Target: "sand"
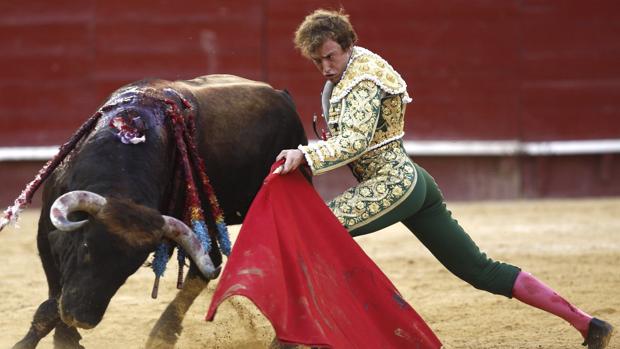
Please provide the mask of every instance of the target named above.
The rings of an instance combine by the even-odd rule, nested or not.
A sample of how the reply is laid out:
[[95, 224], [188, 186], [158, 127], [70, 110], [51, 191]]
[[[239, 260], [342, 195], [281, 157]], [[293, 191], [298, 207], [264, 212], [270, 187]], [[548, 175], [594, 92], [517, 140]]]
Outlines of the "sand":
[[[519, 266], [543, 280], [580, 308], [620, 327], [620, 197], [610, 199], [458, 203], [449, 205], [455, 216], [484, 251], [493, 257]], [[562, 320], [513, 300], [479, 291], [452, 276], [430, 254], [402, 225], [398, 224], [374, 234], [358, 238], [358, 242], [390, 278], [403, 295], [428, 323], [447, 348], [582, 348], [580, 334]], [[0, 235], [0, 348], [10, 347], [26, 333], [35, 309], [46, 298], [47, 287], [36, 250], [36, 223], [39, 212], [31, 210], [24, 213], [19, 228], [8, 227]], [[175, 293], [175, 268], [161, 281], [159, 299], [151, 300], [150, 294], [153, 277], [150, 269], [141, 268], [119, 291], [113, 299], [101, 324], [95, 329], [81, 331], [85, 348], [142, 348], [152, 326]], [[235, 298], [222, 306], [213, 323], [205, 322], [204, 317], [214, 286], [214, 283], [199, 297], [184, 321], [184, 330], [176, 348], [266, 348], [273, 335], [270, 325], [248, 301], [242, 298]], [[51, 334], [40, 343], [39, 348], [52, 348]], [[609, 348], [620, 348], [620, 339], [617, 334]]]

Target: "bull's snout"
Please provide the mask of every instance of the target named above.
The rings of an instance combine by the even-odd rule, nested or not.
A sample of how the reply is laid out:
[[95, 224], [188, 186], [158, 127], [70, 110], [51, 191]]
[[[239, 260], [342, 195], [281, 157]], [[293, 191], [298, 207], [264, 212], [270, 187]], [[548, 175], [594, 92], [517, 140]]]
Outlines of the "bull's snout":
[[85, 329], [91, 329], [95, 327], [95, 325], [78, 321], [71, 315], [66, 313], [61, 313], [61, 318], [64, 323], [68, 326], [73, 327]]
[[60, 315], [62, 320], [67, 326], [85, 329], [91, 329], [95, 327], [97, 325], [91, 323], [79, 321], [71, 314], [62, 309], [62, 307], [58, 310], [60, 310]]
[[61, 319], [65, 324], [71, 327], [86, 329], [91, 329], [97, 326], [102, 319], [105, 309], [102, 311], [96, 307], [92, 308], [83, 306], [89, 302], [81, 301], [76, 301], [76, 299], [67, 299], [64, 289], [63, 291], [63, 296], [60, 297], [58, 308]]

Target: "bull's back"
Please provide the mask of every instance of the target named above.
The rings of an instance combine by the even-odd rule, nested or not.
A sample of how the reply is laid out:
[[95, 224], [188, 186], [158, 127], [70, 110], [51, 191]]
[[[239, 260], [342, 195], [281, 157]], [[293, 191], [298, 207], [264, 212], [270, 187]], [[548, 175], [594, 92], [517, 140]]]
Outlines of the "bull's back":
[[256, 147], [265, 146], [266, 141], [284, 140], [287, 134], [298, 138], [296, 146], [305, 140], [305, 134], [294, 105], [290, 97], [287, 93], [273, 88], [268, 84], [230, 75], [208, 75], [189, 80], [175, 82], [175, 89], [191, 93], [200, 115], [198, 120], [200, 136], [209, 143], [228, 144], [234, 144], [238, 147]]
[[178, 81], [174, 83], [176, 89], [186, 91], [192, 94], [202, 111], [212, 111], [217, 113], [217, 115], [226, 115], [233, 112], [237, 114], [249, 111], [251, 115], [256, 116], [257, 111], [269, 111], [275, 108], [286, 107], [290, 107], [294, 110], [290, 98], [281, 91], [276, 90], [266, 83], [252, 80], [232, 75], [220, 74], [197, 77], [191, 80]]
[[174, 88], [186, 95], [190, 94], [197, 107], [197, 131], [202, 155], [205, 161], [216, 191], [222, 196], [222, 205], [226, 211], [234, 210], [244, 213], [261, 184], [276, 156], [283, 149], [295, 148], [300, 144], [307, 144], [307, 139], [301, 122], [291, 98], [286, 92], [274, 89], [268, 84], [230, 75], [209, 75], [186, 81], [177, 81]]
[[177, 83], [184, 85], [194, 91], [199, 91], [203, 89], [217, 88], [247, 86], [257, 86], [272, 87], [268, 84], [263, 82], [248, 79], [234, 75], [224, 74], [214, 74], [197, 77], [190, 80], [185, 80], [177, 81]]

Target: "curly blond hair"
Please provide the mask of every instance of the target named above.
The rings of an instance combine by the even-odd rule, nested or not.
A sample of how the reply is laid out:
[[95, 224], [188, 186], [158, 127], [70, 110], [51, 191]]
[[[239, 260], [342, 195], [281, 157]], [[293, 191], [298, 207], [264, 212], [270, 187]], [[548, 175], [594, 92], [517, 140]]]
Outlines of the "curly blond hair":
[[326, 40], [331, 39], [338, 43], [342, 49], [346, 50], [357, 42], [357, 35], [349, 20], [349, 16], [345, 13], [343, 9], [336, 11], [321, 9], [317, 9], [312, 13], [305, 17], [304, 21], [300, 24], [295, 33], [294, 39], [295, 47], [300, 50], [302, 55], [309, 58], [311, 54], [321, 47]]

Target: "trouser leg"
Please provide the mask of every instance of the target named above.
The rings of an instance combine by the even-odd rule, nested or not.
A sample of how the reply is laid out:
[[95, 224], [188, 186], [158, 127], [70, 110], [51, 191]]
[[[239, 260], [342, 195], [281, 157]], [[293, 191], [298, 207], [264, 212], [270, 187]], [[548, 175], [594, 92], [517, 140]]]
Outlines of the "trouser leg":
[[423, 168], [418, 167], [419, 181], [425, 181], [425, 195], [424, 202], [420, 210], [402, 221], [442, 264], [455, 275], [477, 288], [493, 293], [511, 297], [514, 283], [520, 269], [514, 266], [493, 260], [483, 253], [471, 238], [451, 215], [444, 202], [443, 197], [434, 180]]
[[445, 205], [443, 197], [433, 178], [421, 167], [415, 165], [418, 175], [415, 188], [408, 198], [397, 207], [380, 218], [350, 231], [351, 236], [357, 236], [370, 233], [400, 221], [414, 234], [447, 269], [460, 278], [477, 288], [494, 293], [511, 297], [513, 284], [519, 272], [519, 268], [508, 264], [495, 261], [487, 257], [451, 215]]

